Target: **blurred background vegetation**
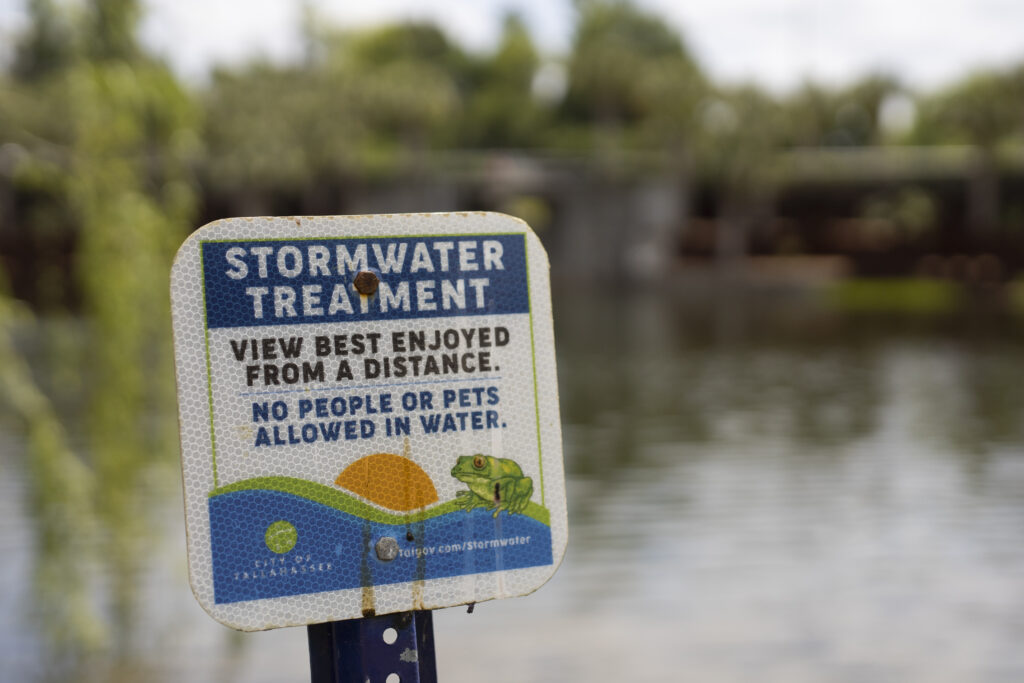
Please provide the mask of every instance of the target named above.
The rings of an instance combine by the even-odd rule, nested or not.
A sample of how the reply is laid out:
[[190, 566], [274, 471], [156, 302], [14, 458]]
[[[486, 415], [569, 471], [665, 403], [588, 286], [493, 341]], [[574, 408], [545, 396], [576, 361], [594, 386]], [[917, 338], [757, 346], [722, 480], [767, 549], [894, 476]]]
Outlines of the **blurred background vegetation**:
[[[809, 83], [786, 94], [711, 81], [680, 35], [658, 17], [621, 0], [586, 0], [576, 3], [576, 24], [568, 55], [541, 55], [522, 19], [510, 13], [492, 51], [468, 52], [431, 23], [405, 23], [355, 31], [334, 28], [307, 5], [302, 26], [304, 60], [283, 65], [259, 61], [214, 71], [208, 82], [185, 87], [135, 40], [141, 6], [132, 0], [76, 3], [30, 0], [29, 21], [0, 80], [0, 245], [11, 294], [41, 311], [78, 310], [90, 306], [86, 263], [112, 245], [140, 253], [114, 225], [131, 226], [169, 248], [194, 226], [225, 215], [322, 214], [418, 210], [504, 210], [530, 219], [557, 261], [576, 279], [639, 279], [704, 268], [761, 273], [759, 256], [803, 257], [804, 271], [882, 276], [925, 276], [988, 284], [1010, 282], [1019, 270], [1024, 218], [1024, 64], [976, 73], [933, 93], [915, 90], [893, 74], [872, 74], [844, 87]], [[611, 248], [579, 249], [580, 239], [596, 235]], [[789, 258], [785, 268], [799, 277], [801, 264]], [[140, 259], [124, 268], [152, 269]]]
[[[965, 305], [1024, 306], [1017, 280], [1024, 265], [1024, 63], [971, 75], [940, 90], [921, 92], [891, 74], [874, 74], [842, 87], [810, 83], [782, 96], [750, 85], [721, 85], [711, 80], [682, 37], [657, 16], [621, 0], [579, 0], [569, 53], [541, 55], [522, 18], [509, 13], [493, 50], [468, 52], [434, 24], [406, 23], [353, 31], [335, 28], [309, 8], [303, 19], [304, 60], [286, 65], [260, 61], [215, 70], [207, 82], [187, 86], [138, 42], [139, 0], [26, 0], [29, 19], [0, 74], [0, 374], [4, 429], [25, 449], [37, 608], [58, 669], [98, 657], [127, 681], [147, 678], [136, 644], [137, 592], [153, 529], [160, 524], [146, 500], [174, 491], [177, 464], [167, 291], [168, 271], [176, 247], [195, 227], [223, 216], [497, 209], [523, 217], [538, 231], [552, 255], [553, 274], [567, 289], [630, 283], [664, 292], [711, 291], [737, 286], [822, 292], [833, 304], [851, 309], [929, 312]], [[116, 675], [101, 666], [96, 680]], [[694, 426], [705, 440], [709, 426]]]

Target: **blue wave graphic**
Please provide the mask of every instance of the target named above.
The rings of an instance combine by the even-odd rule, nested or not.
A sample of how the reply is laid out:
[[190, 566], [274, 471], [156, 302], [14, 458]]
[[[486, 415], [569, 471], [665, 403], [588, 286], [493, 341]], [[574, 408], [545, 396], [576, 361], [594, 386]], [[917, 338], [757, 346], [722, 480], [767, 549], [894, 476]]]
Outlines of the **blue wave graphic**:
[[[209, 499], [215, 602], [219, 604], [379, 585], [548, 565], [552, 563], [550, 528], [527, 516], [502, 513], [495, 519], [487, 510], [456, 511], [424, 521], [398, 525], [372, 522], [299, 496], [278, 491], [248, 490], [215, 495]], [[282, 520], [291, 524], [297, 532], [294, 548], [278, 554], [267, 547], [265, 536], [269, 526]], [[373, 545], [384, 535], [398, 540], [399, 556], [388, 563], [378, 560]]]

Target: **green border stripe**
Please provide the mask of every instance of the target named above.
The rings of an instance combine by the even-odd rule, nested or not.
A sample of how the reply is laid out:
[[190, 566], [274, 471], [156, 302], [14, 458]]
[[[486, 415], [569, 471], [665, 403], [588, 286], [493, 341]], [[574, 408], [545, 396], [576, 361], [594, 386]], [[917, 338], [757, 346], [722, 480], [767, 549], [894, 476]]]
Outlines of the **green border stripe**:
[[541, 438], [541, 427], [539, 407], [539, 396], [537, 384], [536, 356], [534, 334], [534, 328], [532, 310], [532, 294], [530, 284], [531, 279], [530, 275], [528, 249], [527, 234], [524, 232], [524, 258], [526, 274], [529, 310], [529, 322], [531, 346], [531, 354], [535, 408], [537, 435], [538, 461], [540, 476], [540, 487], [542, 504], [546, 504], [544, 489], [543, 464]]
[[[385, 511], [368, 504], [337, 488], [333, 488], [320, 483], [284, 476], [254, 477], [217, 488], [209, 493], [210, 498], [221, 495], [241, 491], [255, 491], [260, 490], [281, 492], [297, 496], [373, 522], [395, 525], [399, 525], [419, 522], [460, 510], [453, 500], [405, 514], [398, 514]], [[550, 527], [550, 512], [543, 506], [531, 501], [522, 514]]]

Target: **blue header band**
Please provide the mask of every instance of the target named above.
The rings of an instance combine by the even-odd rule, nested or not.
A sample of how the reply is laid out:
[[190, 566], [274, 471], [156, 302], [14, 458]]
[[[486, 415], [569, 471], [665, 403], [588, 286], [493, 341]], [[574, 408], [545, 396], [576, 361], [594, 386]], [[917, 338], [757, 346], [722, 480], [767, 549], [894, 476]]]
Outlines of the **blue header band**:
[[[207, 328], [449, 317], [529, 313], [524, 234], [483, 234], [436, 237], [302, 239], [202, 242]], [[362, 297], [352, 285], [357, 271], [371, 270], [379, 279], [377, 293]]]

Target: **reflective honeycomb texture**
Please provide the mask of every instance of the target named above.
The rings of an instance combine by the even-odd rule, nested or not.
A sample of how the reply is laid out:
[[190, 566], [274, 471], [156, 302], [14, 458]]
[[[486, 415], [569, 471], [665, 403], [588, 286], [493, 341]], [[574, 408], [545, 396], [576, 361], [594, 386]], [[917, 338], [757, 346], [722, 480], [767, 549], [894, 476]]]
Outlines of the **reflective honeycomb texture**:
[[171, 286], [190, 578], [197, 600], [214, 618], [237, 629], [257, 630], [417, 609], [430, 609], [527, 594], [546, 582], [561, 560], [568, 536], [547, 258], [537, 238], [523, 222], [498, 213], [230, 218], [202, 227], [183, 244], [174, 263]]

